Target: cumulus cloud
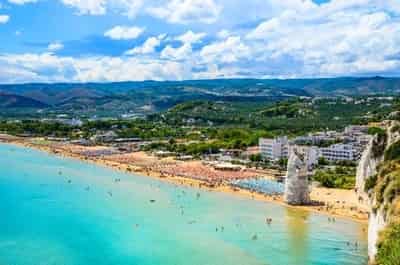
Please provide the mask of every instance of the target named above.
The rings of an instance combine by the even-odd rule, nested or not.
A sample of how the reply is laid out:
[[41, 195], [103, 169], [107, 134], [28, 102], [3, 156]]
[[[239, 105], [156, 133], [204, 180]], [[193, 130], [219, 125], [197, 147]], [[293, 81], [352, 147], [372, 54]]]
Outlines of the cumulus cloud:
[[203, 32], [199, 33], [194, 33], [194, 32], [190, 30], [185, 33], [175, 38], [177, 40], [181, 41], [181, 42], [190, 44], [198, 42], [206, 36], [206, 33]]
[[165, 19], [171, 23], [180, 23], [185, 24], [197, 22], [203, 23], [210, 24], [214, 23], [217, 19], [221, 11], [221, 7], [213, 0], [171, 0], [165, 4], [155, 7], [149, 7], [148, 10], [149, 13], [159, 18]]
[[206, 62], [213, 63], [217, 62], [222, 63], [233, 63], [238, 61], [238, 60], [246, 58], [250, 56], [250, 48], [245, 44], [244, 44], [239, 36], [231, 36], [224, 40], [213, 43], [203, 47], [200, 53], [202, 59]]
[[126, 40], [135, 39], [141, 35], [144, 31], [145, 29], [140, 27], [132, 26], [134, 27], [122, 26], [115, 26], [109, 30], [104, 33], [104, 37], [105, 36], [111, 39], [118, 40]]
[[224, 29], [222, 30], [221, 30], [217, 33], [217, 37], [220, 39], [225, 39], [231, 35], [231, 32], [227, 31], [229, 30]]
[[97, 15], [102, 15], [106, 13], [106, 6], [107, 0], [61, 0], [64, 4], [70, 7], [78, 9], [78, 13], [84, 15], [84, 14]]
[[[110, 10], [117, 12], [130, 18], [135, 18], [140, 11], [158, 18], [164, 19], [170, 23], [179, 23], [183, 24], [200, 22], [201, 23], [211, 24], [216, 21], [222, 9], [220, 5], [216, 4], [215, 0], [159, 0], [146, 2], [143, 0], [59, 0], [65, 5], [78, 10], [78, 14], [85, 15], [104, 15]], [[31, 2], [35, 2], [38, 0], [8, 0], [20, 4]]]
[[34, 3], [38, 1], [36, 0], [8, 0], [8, 2], [13, 4], [22, 5], [28, 3]]
[[[253, 51], [258, 53], [255, 58], [267, 61], [272, 59], [277, 60], [285, 60], [290, 59], [304, 65], [299, 75], [314, 76], [325, 76], [344, 75], [376, 73], [376, 74], [395, 71], [399, 64], [393, 59], [388, 59], [400, 53], [400, 22], [398, 14], [393, 14], [393, 10], [389, 9], [387, 4], [366, 0], [336, 0], [318, 6], [305, 0], [303, 4], [297, 4], [289, 6], [278, 15], [264, 21], [246, 35], [246, 40], [252, 43]], [[287, 63], [288, 68], [292, 67]]]
[[[57, 57], [50, 47], [44, 54], [16, 54], [0, 55], [0, 82], [22, 79], [65, 81], [120, 81], [125, 80], [162, 79], [170, 80], [179, 79], [226, 77], [302, 77], [356, 75], [400, 75], [400, 6], [397, 0], [333, 0], [317, 4], [311, 0], [248, 0], [244, 2], [227, 0], [155, 0], [151, 1], [137, 0], [59, 0], [78, 10], [79, 14], [101, 15], [109, 11], [129, 17], [148, 16], [143, 21], [148, 20], [154, 22], [170, 35], [155, 35], [148, 38], [141, 44], [127, 51], [120, 57], [105, 56], [100, 54], [96, 56], [82, 54], [78, 57]], [[117, 26], [104, 33], [107, 38], [124, 40], [135, 39], [142, 33], [138, 27]], [[8, 22], [8, 17], [3, 19], [3, 23]], [[171, 25], [176, 22], [182, 25]], [[185, 32], [180, 35], [175, 32]], [[214, 23], [212, 27], [208, 23]]]
[[175, 48], [170, 45], [167, 45], [162, 51], [160, 56], [162, 59], [175, 60], [179, 61], [182, 60], [188, 60], [192, 53], [192, 48], [190, 44], [188, 43], [186, 43], [181, 46], [176, 48]]
[[118, 10], [124, 15], [130, 18], [133, 18], [137, 16], [137, 15], [144, 5], [144, 0], [109, 0], [109, 6]]
[[167, 45], [162, 51], [160, 55], [161, 59], [178, 60], [189, 60], [192, 56], [193, 51], [192, 48], [192, 44], [199, 43], [206, 35], [206, 33], [194, 33], [194, 32], [190, 30], [185, 33], [181, 35], [174, 38], [174, 39], [179, 41], [183, 43], [180, 47], [172, 47], [171, 45]]
[[53, 42], [49, 44], [47, 48], [49, 50], [47, 51], [53, 52], [58, 51], [64, 48], [64, 45], [60, 42]]
[[160, 46], [161, 42], [166, 36], [165, 34], [161, 34], [161, 35], [154, 37], [154, 36], [147, 39], [142, 45], [129, 50], [124, 53], [127, 55], [148, 54], [154, 53], [156, 48], [159, 46]]
[[0, 15], [0, 24], [4, 24], [8, 22], [10, 18], [8, 15]]
[[75, 82], [105, 81], [152, 80], [180, 80], [190, 78], [190, 71], [186, 69], [186, 65], [175, 62], [163, 62], [158, 60], [148, 59], [143, 59], [139, 60], [131, 57], [122, 58], [118, 57], [98, 56], [82, 58], [64, 57], [60, 57], [50, 53], [45, 53], [41, 54], [25, 54], [13, 55], [15, 54], [0, 55], [0, 78], [3, 83], [20, 82], [58, 82], [62, 81]]

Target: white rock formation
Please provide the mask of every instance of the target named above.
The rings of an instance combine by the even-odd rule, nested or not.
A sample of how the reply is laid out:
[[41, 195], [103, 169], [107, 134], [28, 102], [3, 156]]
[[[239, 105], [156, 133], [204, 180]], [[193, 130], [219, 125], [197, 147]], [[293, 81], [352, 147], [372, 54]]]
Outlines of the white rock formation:
[[290, 152], [287, 169], [286, 179], [285, 186], [284, 201], [289, 204], [294, 205], [302, 205], [311, 203], [310, 196], [308, 178], [307, 155], [298, 152], [294, 146]]
[[374, 263], [377, 252], [377, 244], [379, 237], [379, 233], [385, 228], [387, 224], [384, 213], [382, 209], [378, 209], [376, 212], [372, 211], [371, 212], [369, 217], [368, 230], [368, 251], [369, 261], [372, 265]]
[[365, 182], [366, 180], [377, 173], [377, 167], [383, 160], [383, 156], [374, 157], [373, 150], [374, 143], [378, 140], [376, 136], [371, 139], [369, 143], [365, 149], [362, 155], [357, 168], [356, 179], [356, 190], [359, 197], [362, 198], [365, 203], [369, 203], [368, 195], [364, 190]]

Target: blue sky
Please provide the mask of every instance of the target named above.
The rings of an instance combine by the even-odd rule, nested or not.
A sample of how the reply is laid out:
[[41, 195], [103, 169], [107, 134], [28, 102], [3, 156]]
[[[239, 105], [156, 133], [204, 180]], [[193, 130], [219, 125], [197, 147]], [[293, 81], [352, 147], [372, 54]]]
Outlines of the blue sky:
[[394, 0], [185, 0], [0, 0], [0, 83], [47, 82], [70, 82], [146, 80], [174, 80], [216, 78], [279, 78], [357, 76], [400, 76], [400, 1]]

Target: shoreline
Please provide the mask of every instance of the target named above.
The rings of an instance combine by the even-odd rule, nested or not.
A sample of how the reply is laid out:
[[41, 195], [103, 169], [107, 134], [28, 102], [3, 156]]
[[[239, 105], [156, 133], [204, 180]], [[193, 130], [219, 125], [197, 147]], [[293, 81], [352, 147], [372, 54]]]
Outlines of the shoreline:
[[[277, 196], [267, 195], [250, 191], [246, 189], [234, 187], [226, 183], [222, 183], [215, 186], [212, 186], [205, 181], [192, 178], [166, 174], [152, 170], [146, 169], [140, 166], [108, 160], [103, 158], [90, 158], [71, 152], [57, 150], [57, 147], [54, 142], [53, 145], [41, 145], [31, 142], [32, 139], [19, 138], [11, 136], [7, 139], [0, 138], [0, 143], [13, 144], [17, 146], [38, 150], [55, 156], [74, 159], [89, 163], [92, 163], [133, 175], [139, 175], [145, 177], [149, 177], [177, 185], [196, 188], [210, 192], [219, 192], [228, 193], [232, 195], [254, 200], [277, 204], [286, 207], [299, 210], [308, 211], [325, 215], [329, 217], [337, 217], [352, 220], [366, 225], [368, 221], [368, 214], [358, 209], [353, 210], [345, 208], [344, 206], [340, 207], [340, 202], [336, 201], [338, 205], [318, 205], [296, 206], [286, 204], [283, 200], [282, 196]], [[327, 189], [321, 188], [319, 192], [324, 191], [329, 194], [334, 189]], [[318, 191], [317, 194], [310, 193], [313, 200], [318, 199]]]

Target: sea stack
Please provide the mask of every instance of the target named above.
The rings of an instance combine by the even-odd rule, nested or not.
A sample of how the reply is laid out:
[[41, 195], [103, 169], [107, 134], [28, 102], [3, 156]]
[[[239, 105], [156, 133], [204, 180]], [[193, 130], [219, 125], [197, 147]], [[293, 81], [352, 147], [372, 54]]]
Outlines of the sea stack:
[[299, 152], [295, 147], [291, 148], [287, 168], [287, 173], [286, 177], [285, 186], [284, 201], [291, 205], [302, 205], [311, 204], [310, 195], [308, 183], [308, 167], [307, 158], [306, 154]]

